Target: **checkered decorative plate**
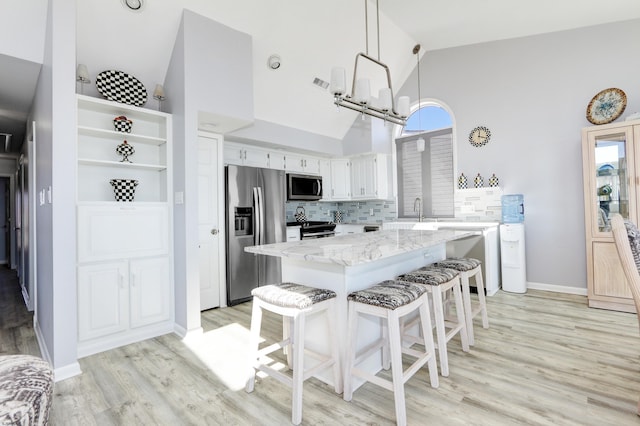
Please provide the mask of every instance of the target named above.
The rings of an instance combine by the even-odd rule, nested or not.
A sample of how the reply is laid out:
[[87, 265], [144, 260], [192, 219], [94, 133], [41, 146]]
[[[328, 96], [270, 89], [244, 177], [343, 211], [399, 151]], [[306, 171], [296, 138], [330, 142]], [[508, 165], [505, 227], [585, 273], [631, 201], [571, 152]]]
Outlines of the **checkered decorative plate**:
[[110, 183], [113, 187], [116, 202], [117, 201], [134, 201], [135, 189], [138, 184], [138, 181], [133, 179], [111, 179]]
[[142, 83], [134, 77], [121, 71], [113, 70], [107, 70], [98, 74], [96, 78], [96, 85], [97, 89], [106, 99], [126, 104], [137, 106], [141, 106], [145, 104], [147, 100], [147, 93], [146, 89]]

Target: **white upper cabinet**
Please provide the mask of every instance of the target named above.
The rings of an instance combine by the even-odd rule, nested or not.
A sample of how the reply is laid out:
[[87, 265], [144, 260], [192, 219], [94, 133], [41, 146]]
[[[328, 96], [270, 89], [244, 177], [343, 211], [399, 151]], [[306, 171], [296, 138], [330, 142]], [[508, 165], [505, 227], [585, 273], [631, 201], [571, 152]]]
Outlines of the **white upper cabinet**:
[[243, 165], [248, 166], [264, 168], [269, 168], [269, 151], [265, 149], [246, 145], [224, 142], [224, 160], [225, 164]]
[[320, 162], [319, 158], [307, 156], [291, 153], [285, 153], [285, 170], [288, 172], [297, 172], [318, 175], [320, 174]]
[[[331, 159], [331, 200], [347, 200], [351, 199], [351, 180], [350, 163], [349, 159]], [[325, 184], [325, 189], [327, 188]]]
[[390, 155], [380, 154], [372, 154], [364, 156], [354, 157], [351, 160], [351, 185], [352, 199], [388, 199], [393, 197], [393, 189], [391, 163]]

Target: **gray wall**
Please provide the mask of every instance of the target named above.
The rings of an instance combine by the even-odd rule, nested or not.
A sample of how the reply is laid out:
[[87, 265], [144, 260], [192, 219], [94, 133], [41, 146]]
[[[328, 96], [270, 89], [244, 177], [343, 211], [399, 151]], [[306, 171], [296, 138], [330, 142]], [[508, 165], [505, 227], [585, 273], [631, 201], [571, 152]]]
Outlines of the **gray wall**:
[[[200, 326], [200, 287], [198, 245], [198, 168], [198, 117], [202, 115], [242, 121], [253, 120], [252, 47], [251, 37], [185, 9], [165, 80], [165, 87], [168, 101], [166, 110], [174, 115], [174, 191], [184, 193], [184, 203], [174, 207], [174, 265], [176, 308], [176, 322], [182, 333], [198, 330]], [[230, 96], [236, 98], [226, 108]]]
[[[525, 201], [527, 276], [528, 282], [582, 289], [586, 288], [586, 267], [581, 146], [580, 129], [591, 124], [585, 118], [586, 105], [597, 92], [608, 87], [618, 87], [626, 92], [628, 99], [627, 109], [620, 120], [634, 111], [640, 111], [640, 87], [639, 83], [640, 57], [637, 53], [637, 42], [640, 38], [640, 19], [625, 22], [522, 38], [426, 52], [421, 64], [422, 96], [441, 100], [452, 109], [454, 116], [457, 165], [456, 176], [463, 172], [467, 175], [498, 176], [505, 193], [523, 193]], [[468, 133], [477, 125], [488, 126], [492, 133], [491, 141], [486, 147], [476, 148], [468, 143]], [[415, 98], [416, 70], [399, 92]]]
[[75, 172], [76, 114], [75, 99], [75, 0], [49, 0], [44, 59], [34, 101], [33, 116], [36, 123], [37, 153], [35, 161], [37, 191], [52, 187], [52, 202], [35, 207], [38, 237], [37, 252], [37, 281], [36, 332], [40, 334], [43, 349], [56, 371], [56, 381], [79, 372], [76, 356], [77, 352], [76, 247]]

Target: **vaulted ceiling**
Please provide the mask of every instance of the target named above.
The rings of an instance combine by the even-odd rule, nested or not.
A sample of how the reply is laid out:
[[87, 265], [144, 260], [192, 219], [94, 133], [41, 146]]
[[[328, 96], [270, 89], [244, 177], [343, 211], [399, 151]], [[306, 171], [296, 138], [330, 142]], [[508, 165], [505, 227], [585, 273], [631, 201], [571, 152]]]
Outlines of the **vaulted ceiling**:
[[[331, 67], [338, 65], [346, 68], [350, 80], [355, 54], [365, 49], [364, 0], [183, 0], [145, 0], [142, 11], [133, 12], [124, 8], [122, 0], [77, 0], [77, 62], [87, 64], [93, 84], [97, 73], [107, 69], [117, 69], [136, 76], [150, 90], [164, 80], [183, 8], [189, 9], [253, 37], [254, 111], [257, 119], [341, 140], [357, 116], [351, 111], [336, 112], [328, 92], [312, 84], [315, 77], [329, 81]], [[410, 51], [418, 41], [426, 51], [632, 19], [640, 18], [640, 2], [636, 0], [542, 0], [523, 2], [508, 0], [379, 0], [380, 18], [380, 59], [391, 68], [394, 88], [400, 88], [415, 65], [415, 58]], [[26, 116], [32, 102], [37, 76], [38, 63], [42, 61], [47, 0], [4, 0], [0, 4], [0, 15], [5, 17], [0, 33], [0, 133], [13, 133], [19, 140], [26, 125]], [[372, 56], [377, 56], [375, 1], [369, 0], [369, 49]], [[268, 56], [279, 54], [283, 65], [276, 71], [267, 68]], [[85, 94], [100, 96], [92, 83], [85, 88]], [[210, 43], [225, 43], [223, 39]]]

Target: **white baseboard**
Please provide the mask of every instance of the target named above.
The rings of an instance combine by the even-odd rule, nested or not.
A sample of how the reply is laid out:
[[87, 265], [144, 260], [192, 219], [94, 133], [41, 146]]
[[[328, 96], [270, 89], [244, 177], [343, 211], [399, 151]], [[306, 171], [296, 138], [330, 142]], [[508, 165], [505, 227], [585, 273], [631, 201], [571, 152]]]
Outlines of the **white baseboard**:
[[[82, 374], [82, 372], [79, 364], [77, 361], [66, 366], [54, 369], [54, 381], [57, 382], [63, 380]], [[51, 365], [53, 365], [47, 346], [38, 323], [34, 317], [34, 331], [40, 350], [42, 358], [47, 361]]]
[[203, 328], [202, 327], [198, 327], [198, 328], [190, 330], [185, 333], [180, 333], [176, 332], [182, 339], [184, 342], [188, 342], [191, 340], [199, 339], [203, 336], [204, 332]]
[[51, 365], [53, 365], [50, 355], [40, 328], [34, 316], [33, 326], [36, 338], [40, 351], [42, 358], [47, 361]]
[[78, 362], [75, 362], [71, 364], [63, 367], [54, 369], [54, 381], [57, 382], [82, 374], [82, 371]]
[[539, 290], [552, 292], [572, 294], [587, 296], [587, 288], [581, 288], [569, 286], [564, 286], [532, 282], [526, 282], [529, 289]]

